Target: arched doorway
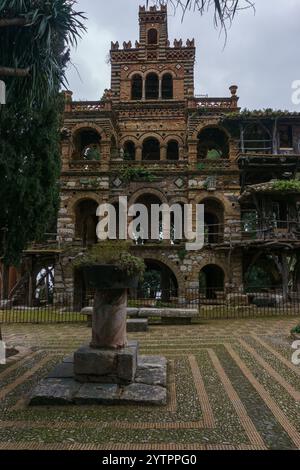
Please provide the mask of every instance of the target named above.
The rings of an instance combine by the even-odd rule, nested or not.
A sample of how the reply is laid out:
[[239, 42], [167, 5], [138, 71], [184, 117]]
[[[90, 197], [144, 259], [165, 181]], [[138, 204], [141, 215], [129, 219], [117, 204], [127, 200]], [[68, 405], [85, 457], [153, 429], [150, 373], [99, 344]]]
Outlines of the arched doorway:
[[96, 214], [98, 206], [97, 202], [91, 199], [87, 199], [79, 202], [76, 207], [75, 212], [75, 237], [81, 239], [83, 246], [89, 246], [95, 244], [97, 241], [96, 229], [98, 221]]
[[225, 285], [225, 277], [223, 269], [217, 265], [213, 264], [209, 264], [202, 268], [199, 274], [199, 288], [200, 296], [212, 300], [217, 300], [218, 296], [218, 293], [223, 293]]
[[142, 155], [142, 160], [145, 161], [159, 161], [160, 159], [160, 144], [158, 140], [154, 138], [148, 138], [143, 142]]
[[178, 296], [178, 282], [176, 277], [172, 270], [166, 265], [160, 261], [149, 259], [145, 259], [146, 269], [143, 280], [140, 284], [138, 290], [138, 298], [151, 301], [152, 304], [158, 306], [163, 303], [167, 302], [168, 304], [173, 299], [175, 300]]
[[218, 200], [211, 198], [207, 198], [200, 202], [204, 205], [204, 212], [205, 234], [205, 244], [216, 244], [224, 242], [224, 209], [222, 204]]
[[197, 152], [197, 156], [198, 160], [207, 159], [215, 160], [229, 157], [229, 140], [227, 134], [222, 130], [218, 128], [212, 127], [207, 127], [200, 132], [197, 137], [198, 141]]
[[74, 150], [72, 158], [75, 160], [94, 160], [96, 161], [101, 159], [101, 137], [98, 132], [91, 128], [85, 128], [77, 131], [74, 137], [73, 142]]

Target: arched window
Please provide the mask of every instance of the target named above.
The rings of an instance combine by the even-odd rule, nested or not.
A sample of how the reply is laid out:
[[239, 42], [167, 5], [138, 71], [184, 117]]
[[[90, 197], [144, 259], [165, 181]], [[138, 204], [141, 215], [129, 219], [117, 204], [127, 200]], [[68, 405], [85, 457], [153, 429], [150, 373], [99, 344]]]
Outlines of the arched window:
[[135, 159], [136, 150], [134, 142], [130, 141], [127, 141], [124, 145], [124, 160], [130, 161], [134, 161]]
[[224, 239], [224, 209], [221, 203], [216, 200], [211, 198], [207, 198], [200, 203], [204, 205], [204, 210], [205, 244], [218, 244], [223, 243]]
[[216, 300], [219, 293], [223, 293], [224, 291], [225, 279], [225, 275], [223, 270], [219, 266], [211, 264], [206, 266], [200, 271], [199, 276], [199, 283], [200, 295], [207, 298], [205, 299]]
[[96, 201], [90, 199], [86, 199], [78, 202], [75, 211], [75, 237], [82, 240], [83, 246], [92, 245], [97, 243], [96, 226], [97, 228], [98, 219], [96, 215], [98, 205]]
[[110, 147], [111, 153], [111, 157], [118, 157], [118, 152], [116, 140], [114, 136], [112, 136], [111, 139], [111, 149]]
[[141, 75], [140, 75], [137, 74], [132, 77], [131, 88], [131, 96], [132, 100], [142, 100], [143, 86], [143, 81]]
[[156, 73], [151, 73], [147, 75], [146, 80], [146, 99], [158, 99], [159, 97], [159, 79]]
[[98, 132], [92, 129], [87, 128], [79, 130], [76, 134], [73, 141], [74, 145], [73, 159], [82, 160], [100, 160], [101, 156], [100, 154], [101, 148], [101, 137]]
[[158, 140], [154, 138], [149, 138], [144, 141], [143, 146], [142, 155], [142, 159], [146, 161], [160, 160], [160, 144]]
[[173, 78], [171, 74], [165, 74], [162, 79], [162, 99], [173, 99]]
[[167, 147], [167, 160], [179, 160], [179, 149], [178, 142], [176, 141], [169, 141]]
[[158, 41], [158, 33], [156, 29], [153, 28], [148, 31], [148, 45], [157, 45]]
[[224, 131], [220, 129], [212, 127], [207, 127], [198, 134], [198, 149], [197, 147], [198, 160], [205, 159], [212, 159], [229, 158], [229, 141], [228, 137]]

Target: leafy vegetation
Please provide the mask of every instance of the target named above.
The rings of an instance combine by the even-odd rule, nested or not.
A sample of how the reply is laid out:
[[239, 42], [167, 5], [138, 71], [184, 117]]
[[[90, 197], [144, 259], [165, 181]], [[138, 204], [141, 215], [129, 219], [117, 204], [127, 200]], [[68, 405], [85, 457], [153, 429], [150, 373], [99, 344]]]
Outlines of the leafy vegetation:
[[142, 279], [145, 271], [145, 265], [142, 258], [134, 256], [130, 252], [131, 243], [126, 241], [114, 240], [107, 240], [95, 245], [79, 257], [74, 260], [73, 267], [81, 267], [96, 264], [115, 264], [121, 271], [125, 272], [130, 277], [135, 275]]
[[[222, 28], [226, 29], [226, 24], [232, 22], [237, 12], [252, 7], [254, 10], [254, 1], [246, 0], [167, 0], [166, 4], [167, 3], [173, 6], [175, 10], [179, 7], [182, 11], [183, 16], [188, 10], [192, 10], [201, 14], [202, 15], [206, 13], [212, 9], [214, 10], [214, 23], [217, 28], [220, 24]], [[159, 5], [161, 4], [161, 0], [152, 0], [153, 4]], [[147, 5], [152, 1], [146, 0]]]
[[300, 334], [300, 324], [299, 324], [291, 330], [291, 333], [298, 334]]
[[123, 180], [128, 183], [132, 181], [136, 181], [141, 180], [149, 182], [151, 182], [154, 180], [154, 176], [150, 171], [143, 167], [128, 167], [126, 166], [122, 168], [120, 175]]
[[57, 91], [58, 84], [66, 84], [64, 67], [69, 60], [69, 48], [75, 46], [85, 28], [83, 22], [85, 18], [82, 12], [74, 11], [75, 0], [54, 0], [50, 2], [42, 0], [0, 0], [0, 25], [1, 37], [0, 60], [0, 77], [4, 77], [7, 85], [8, 102], [11, 103], [22, 97], [22, 101], [26, 101], [30, 106], [36, 106], [52, 98]]
[[69, 47], [74, 45], [84, 30], [83, 14], [73, 9], [75, 2], [70, 0], [55, 0], [48, 2], [41, 0], [0, 0], [0, 31], [1, 37], [0, 60], [0, 79], [5, 80], [7, 91], [7, 105], [0, 107], [0, 253], [6, 265], [19, 263], [22, 253], [29, 242], [38, 240], [44, 232], [55, 230], [55, 222], [58, 203], [58, 182], [60, 167], [60, 136], [62, 103], [59, 94], [61, 84], [65, 83], [65, 68], [69, 60]]
[[298, 180], [279, 180], [273, 182], [273, 189], [275, 189], [277, 191], [299, 191], [300, 193], [300, 181]]

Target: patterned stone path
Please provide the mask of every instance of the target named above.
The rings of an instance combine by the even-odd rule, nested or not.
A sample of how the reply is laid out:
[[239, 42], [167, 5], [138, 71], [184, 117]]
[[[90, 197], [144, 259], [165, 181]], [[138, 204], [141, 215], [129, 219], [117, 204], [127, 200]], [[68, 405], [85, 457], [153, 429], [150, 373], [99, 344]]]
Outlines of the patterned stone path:
[[89, 340], [90, 330], [84, 325], [11, 325], [3, 327], [4, 338], [9, 346], [22, 346], [27, 353], [16, 361], [0, 367], [0, 449], [40, 449], [125, 450], [144, 449], [151, 450], [284, 449], [300, 449], [300, 367], [291, 363], [292, 350], [289, 330], [297, 323], [297, 319], [255, 319], [218, 321], [189, 326], [151, 326], [149, 332], [129, 335], [139, 340], [142, 354], [164, 354], [169, 360], [168, 406], [159, 408], [139, 407], [80, 407], [28, 408], [27, 403], [28, 397], [37, 382], [66, 355]]

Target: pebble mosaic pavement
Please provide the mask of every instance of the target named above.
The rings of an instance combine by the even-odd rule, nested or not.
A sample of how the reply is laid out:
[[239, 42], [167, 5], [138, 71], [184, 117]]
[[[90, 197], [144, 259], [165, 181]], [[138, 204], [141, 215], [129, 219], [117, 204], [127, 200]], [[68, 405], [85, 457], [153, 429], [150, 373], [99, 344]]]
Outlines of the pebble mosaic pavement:
[[4, 338], [9, 347], [18, 345], [23, 347], [21, 356], [4, 366], [0, 366], [0, 449], [29, 449], [136, 450], [231, 450], [300, 449], [300, 367], [292, 364], [292, 340], [289, 333], [298, 319], [260, 319], [215, 321], [186, 326], [151, 326], [149, 332], [131, 334], [128, 338], [140, 340], [140, 353], [165, 355], [168, 360], [168, 405], [162, 408], [113, 406], [31, 408], [27, 406], [29, 394], [39, 380], [43, 377], [64, 357], [81, 345], [89, 341], [90, 330], [84, 325], [11, 325], [2, 327]]

